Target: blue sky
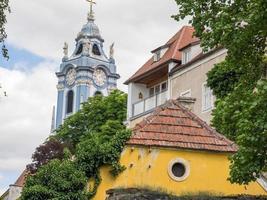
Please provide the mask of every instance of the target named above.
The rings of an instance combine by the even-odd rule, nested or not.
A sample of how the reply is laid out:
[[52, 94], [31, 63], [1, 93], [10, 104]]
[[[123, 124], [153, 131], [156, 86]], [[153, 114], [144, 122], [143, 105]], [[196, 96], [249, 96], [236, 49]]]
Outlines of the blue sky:
[[2, 176], [2, 177], [0, 181], [0, 188], [2, 188], [7, 189], [8, 185], [6, 184], [9, 183], [11, 184], [15, 182], [18, 178], [22, 172], [19, 171], [21, 170], [15, 170], [17, 171], [6, 172], [0, 175]]
[[0, 56], [0, 66], [10, 69], [14, 68], [18, 63], [24, 63], [25, 65], [33, 67], [44, 61], [45, 59], [24, 49], [19, 49], [10, 44], [7, 44], [7, 45], [9, 57], [8, 61], [5, 57]]

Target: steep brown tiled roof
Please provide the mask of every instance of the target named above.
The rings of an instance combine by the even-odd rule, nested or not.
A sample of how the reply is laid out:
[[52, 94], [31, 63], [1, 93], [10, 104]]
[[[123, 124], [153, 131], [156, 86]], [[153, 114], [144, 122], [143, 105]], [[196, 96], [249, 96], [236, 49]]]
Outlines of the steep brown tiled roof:
[[27, 176], [28, 172], [27, 174], [27, 170], [24, 170], [22, 173], [13, 185], [15, 186], [22, 187], [24, 186]]
[[194, 28], [190, 26], [185, 26], [181, 29], [163, 46], [168, 47], [167, 51], [162, 57], [159, 61], [155, 62], [154, 63], [153, 56], [139, 69], [136, 73], [125, 82], [125, 84], [127, 84], [133, 81], [134, 81], [148, 72], [157, 68], [164, 64], [173, 60], [178, 62], [182, 60], [182, 55], [179, 49], [189, 44], [198, 40], [198, 38], [194, 37], [193, 38]]
[[154, 113], [135, 126], [133, 130], [133, 135], [127, 143], [129, 145], [159, 146], [160, 147], [183, 148], [187, 149], [204, 150], [223, 152], [233, 152], [237, 151], [237, 147], [234, 143], [218, 133], [198, 117], [187, 109], [174, 100], [169, 100], [165, 105], [158, 107]]

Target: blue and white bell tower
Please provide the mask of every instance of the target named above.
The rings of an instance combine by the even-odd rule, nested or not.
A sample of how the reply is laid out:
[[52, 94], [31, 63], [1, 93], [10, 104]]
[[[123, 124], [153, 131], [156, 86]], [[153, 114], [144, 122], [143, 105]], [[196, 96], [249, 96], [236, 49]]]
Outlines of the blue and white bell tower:
[[115, 61], [113, 57], [114, 51], [114, 43], [110, 47], [110, 54], [108, 58], [103, 49], [103, 45], [104, 41], [100, 34], [99, 28], [94, 22], [94, 14], [92, 8], [93, 0], [87, 0], [90, 4], [90, 11], [88, 15], [87, 23], [83, 26], [76, 39], [76, 48], [71, 56], [68, 55], [68, 44], [64, 43], [64, 56], [61, 63], [59, 72], [56, 73], [58, 79], [58, 83], [57, 87], [58, 91], [56, 115], [56, 120], [55, 125], [57, 129], [63, 122], [66, 117], [76, 112], [81, 108], [81, 104], [91, 97], [98, 93], [107, 96], [110, 92], [112, 90], [117, 88], [117, 81], [120, 77], [116, 71]]

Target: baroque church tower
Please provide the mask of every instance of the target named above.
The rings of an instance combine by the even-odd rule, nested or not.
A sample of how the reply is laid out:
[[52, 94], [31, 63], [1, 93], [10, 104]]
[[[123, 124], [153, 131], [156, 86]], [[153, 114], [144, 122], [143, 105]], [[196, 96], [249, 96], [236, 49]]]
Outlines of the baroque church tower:
[[95, 2], [91, 0], [87, 0], [90, 4], [90, 11], [88, 14], [87, 23], [83, 26], [81, 31], [78, 34], [76, 40], [76, 47], [72, 55], [68, 56], [68, 44], [64, 43], [64, 55], [60, 67], [60, 71], [56, 73], [58, 79], [58, 83], [57, 87], [58, 91], [56, 115], [56, 121], [55, 125], [57, 129], [63, 122], [65, 118], [76, 112], [81, 108], [81, 104], [86, 101], [90, 97], [94, 96], [96, 94], [100, 94], [107, 96], [110, 92], [112, 90], [117, 88], [117, 80], [121, 77], [117, 74], [115, 62], [113, 57], [114, 51], [114, 43], [110, 48], [110, 53], [109, 57], [104, 53], [103, 46], [104, 40], [101, 36], [98, 26], [94, 22], [95, 20], [92, 6]]

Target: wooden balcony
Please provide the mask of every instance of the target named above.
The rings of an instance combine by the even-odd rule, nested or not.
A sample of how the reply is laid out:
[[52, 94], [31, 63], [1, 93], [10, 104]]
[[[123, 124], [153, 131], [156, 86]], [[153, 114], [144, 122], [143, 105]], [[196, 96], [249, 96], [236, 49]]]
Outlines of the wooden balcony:
[[168, 94], [167, 96], [168, 91], [166, 90], [160, 93], [156, 94], [155, 95], [142, 100], [137, 102], [132, 105], [132, 118], [136, 118], [143, 115], [148, 113], [154, 110], [156, 107], [161, 105], [165, 103], [167, 99]]

